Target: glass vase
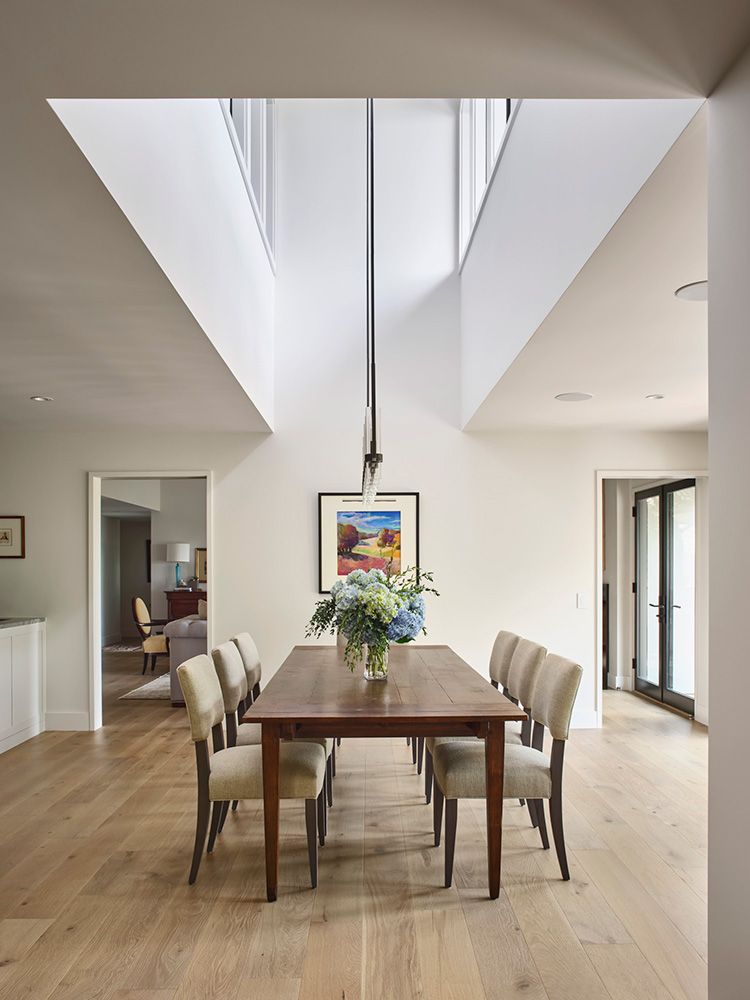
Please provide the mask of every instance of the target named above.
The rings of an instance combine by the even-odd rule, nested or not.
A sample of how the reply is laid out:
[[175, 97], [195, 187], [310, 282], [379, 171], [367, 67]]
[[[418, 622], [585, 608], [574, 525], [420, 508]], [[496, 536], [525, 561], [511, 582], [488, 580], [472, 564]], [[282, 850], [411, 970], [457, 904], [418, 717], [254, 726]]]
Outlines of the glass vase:
[[366, 680], [371, 681], [382, 681], [387, 680], [388, 672], [388, 656], [389, 648], [387, 645], [384, 650], [380, 651], [373, 647], [368, 645], [366, 648], [364, 667], [364, 675]]

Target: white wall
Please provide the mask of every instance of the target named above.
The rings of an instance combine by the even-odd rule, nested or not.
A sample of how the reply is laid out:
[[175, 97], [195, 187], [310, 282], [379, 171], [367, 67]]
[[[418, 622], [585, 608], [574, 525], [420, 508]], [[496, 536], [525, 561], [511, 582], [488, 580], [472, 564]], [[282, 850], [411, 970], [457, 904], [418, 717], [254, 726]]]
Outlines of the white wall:
[[[255, 219], [218, 100], [104, 100], [57, 99], [49, 101], [56, 112], [269, 427], [273, 419], [273, 353], [274, 287], [273, 274]], [[185, 401], [197, 406], [202, 403], [199, 386], [185, 386]]]
[[147, 578], [146, 550], [146, 540], [150, 538], [150, 520], [121, 519], [120, 524], [120, 631], [122, 637], [137, 638], [138, 634], [133, 618], [132, 609], [132, 597], [139, 596], [148, 601], [150, 597], [150, 585]]
[[152, 514], [151, 523], [151, 613], [153, 618], [167, 618], [166, 590], [173, 590], [175, 585], [175, 564], [166, 562], [166, 547], [169, 542], [184, 542], [190, 546], [190, 560], [186, 563], [181, 563], [181, 579], [187, 582], [195, 573], [195, 547], [207, 548], [206, 499], [206, 479], [166, 479], [161, 481], [161, 510]]
[[461, 292], [462, 363], [461, 423], [464, 427], [703, 103], [699, 100], [525, 100], [520, 107], [496, 173], [462, 271]]
[[750, 465], [747, 458], [750, 409], [747, 376], [750, 366], [747, 281], [750, 265], [750, 49], [709, 99], [708, 136], [709, 273], [710, 515], [711, 566], [710, 645], [711, 668], [710, 691], [712, 715], [721, 722], [712, 731], [709, 777], [709, 989], [710, 1000], [732, 1000], [747, 994], [750, 969], [746, 912], [750, 895], [750, 862], [745, 848], [750, 821], [750, 782], [748, 776], [750, 733], [745, 695], [748, 673], [747, 630], [747, 568], [750, 563], [750, 535], [747, 530]]
[[102, 644], [107, 645], [120, 641], [121, 636], [120, 617], [120, 519], [112, 517], [101, 517], [101, 548], [102, 552], [101, 565], [102, 605], [101, 609], [102, 625]]
[[104, 479], [101, 485], [101, 492], [102, 496], [122, 501], [153, 510], [160, 510], [160, 480], [156, 479], [148, 480], [124, 480]]

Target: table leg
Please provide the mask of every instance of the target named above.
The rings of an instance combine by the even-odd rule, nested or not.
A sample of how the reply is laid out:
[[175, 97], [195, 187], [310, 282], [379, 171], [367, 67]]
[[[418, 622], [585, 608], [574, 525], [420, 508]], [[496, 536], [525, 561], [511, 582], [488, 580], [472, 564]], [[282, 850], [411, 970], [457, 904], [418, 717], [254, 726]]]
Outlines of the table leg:
[[276, 900], [278, 887], [279, 819], [279, 773], [280, 739], [277, 725], [262, 723], [262, 753], [263, 775], [265, 846], [267, 897], [269, 902]]
[[504, 759], [504, 721], [492, 721], [486, 736], [486, 793], [489, 889], [490, 898], [497, 899], [500, 891], [503, 795]]

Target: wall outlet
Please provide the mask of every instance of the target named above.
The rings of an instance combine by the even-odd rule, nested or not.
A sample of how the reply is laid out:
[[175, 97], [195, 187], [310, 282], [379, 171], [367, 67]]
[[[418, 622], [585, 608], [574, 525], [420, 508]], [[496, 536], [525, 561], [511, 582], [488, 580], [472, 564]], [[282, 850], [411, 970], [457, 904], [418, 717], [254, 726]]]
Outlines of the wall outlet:
[[586, 595], [583, 593], [577, 593], [576, 604], [577, 609], [586, 609], [587, 605]]

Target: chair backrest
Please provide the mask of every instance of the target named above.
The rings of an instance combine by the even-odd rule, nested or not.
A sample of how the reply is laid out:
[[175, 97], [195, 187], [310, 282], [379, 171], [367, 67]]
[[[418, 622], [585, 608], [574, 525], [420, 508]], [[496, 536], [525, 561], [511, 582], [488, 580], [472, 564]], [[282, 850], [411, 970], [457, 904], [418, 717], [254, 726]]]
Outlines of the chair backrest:
[[143, 638], [148, 638], [152, 633], [150, 613], [146, 604], [141, 597], [134, 597], [131, 602], [133, 617], [139, 632]]
[[527, 708], [532, 704], [534, 691], [541, 668], [547, 653], [546, 647], [522, 637], [517, 644], [511, 660], [506, 687], [511, 697], [516, 699], [521, 706]]
[[227, 715], [235, 713], [240, 703], [247, 697], [248, 689], [247, 677], [238, 648], [233, 642], [229, 641], [213, 649], [211, 654], [223, 697], [224, 710]]
[[571, 715], [582, 674], [582, 667], [570, 659], [554, 654], [547, 654], [538, 676], [532, 701], [531, 710], [533, 721], [547, 727], [554, 740], [564, 740], [568, 738]]
[[191, 728], [191, 738], [196, 742], [207, 740], [214, 726], [221, 723], [224, 718], [224, 705], [220, 683], [211, 659], [207, 654], [199, 654], [178, 666], [177, 671], [182, 691], [184, 696]]
[[248, 690], [252, 691], [253, 687], [261, 681], [261, 663], [256, 644], [248, 632], [244, 632], [232, 637], [232, 641], [238, 649], [244, 668], [247, 678]]
[[501, 689], [507, 687], [508, 674], [512, 657], [520, 638], [517, 634], [501, 630], [497, 635], [490, 658], [489, 669], [491, 679], [497, 682]]

